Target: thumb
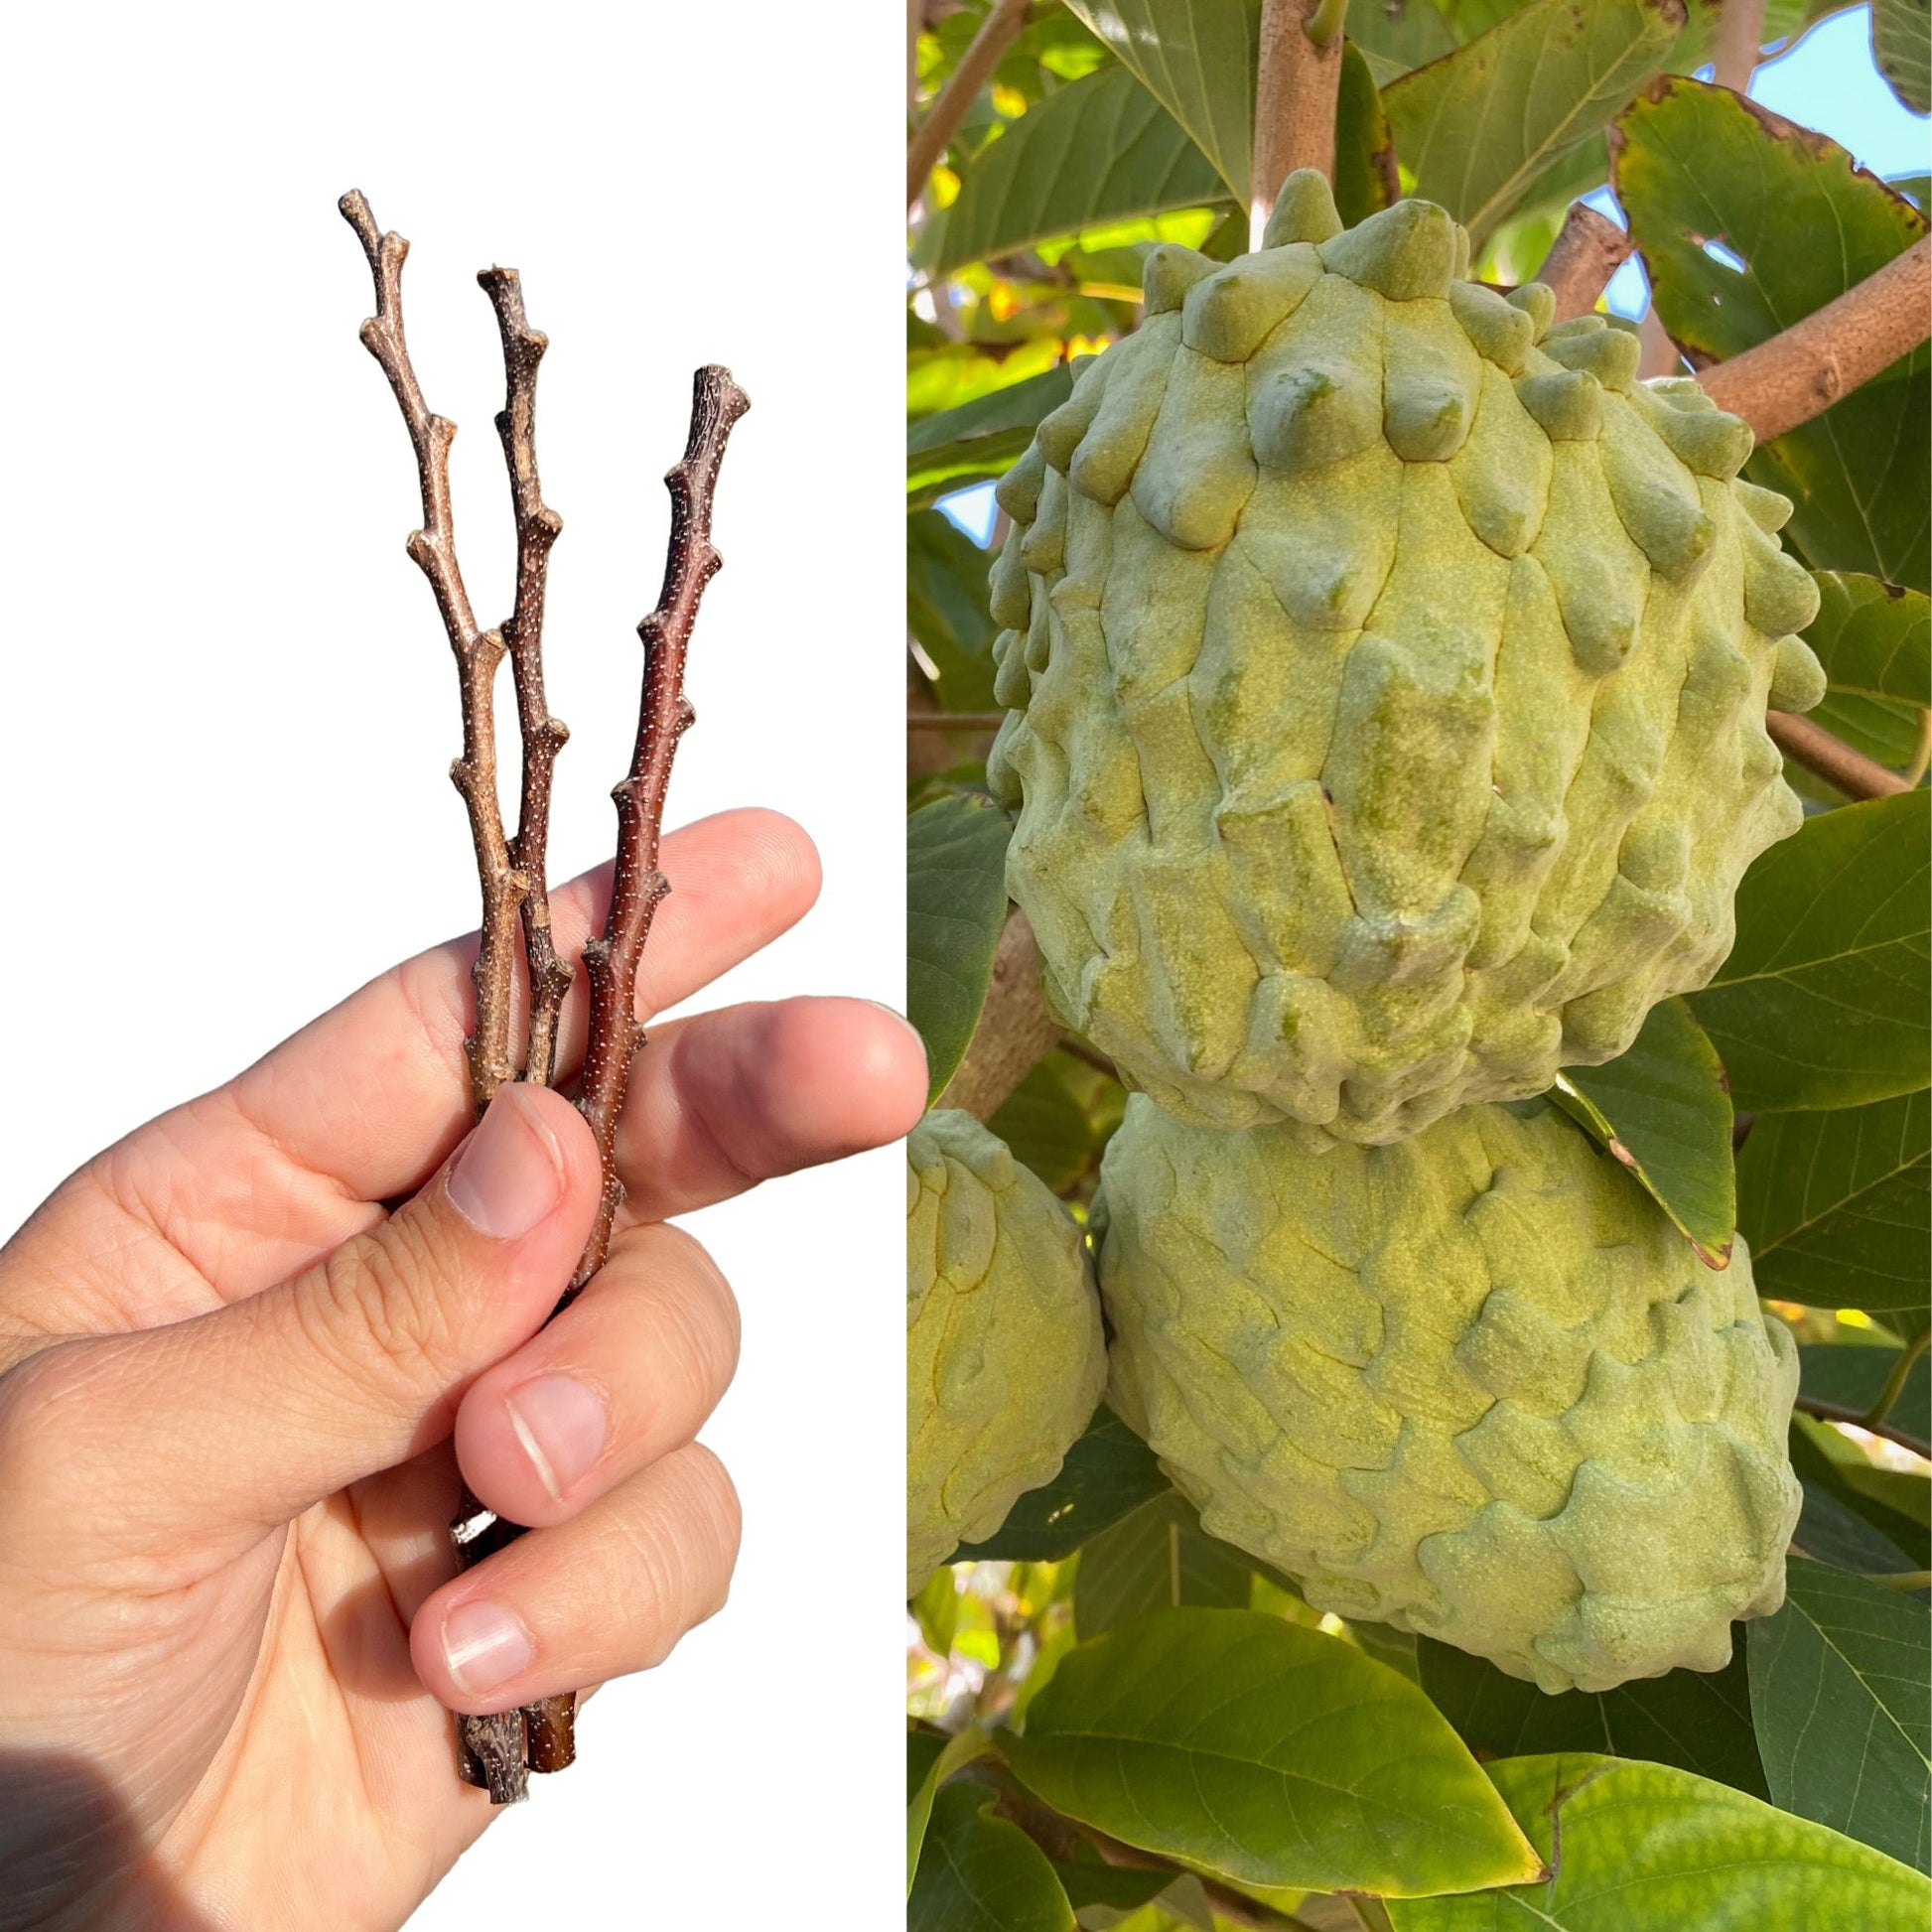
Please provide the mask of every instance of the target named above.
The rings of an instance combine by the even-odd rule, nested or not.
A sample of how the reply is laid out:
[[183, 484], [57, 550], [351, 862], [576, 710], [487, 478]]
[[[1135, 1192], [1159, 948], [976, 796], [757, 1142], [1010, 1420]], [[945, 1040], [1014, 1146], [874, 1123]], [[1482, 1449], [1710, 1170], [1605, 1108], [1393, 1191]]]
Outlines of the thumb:
[[[279, 1525], [347, 1483], [405, 1460], [450, 1435], [462, 1389], [539, 1329], [566, 1286], [593, 1223], [602, 1182], [592, 1130], [568, 1101], [543, 1088], [514, 1082], [499, 1089], [481, 1124], [413, 1201], [291, 1281], [222, 1310], [154, 1330], [58, 1346], [27, 1365], [56, 1378], [55, 1403], [84, 1429], [90, 1407], [102, 1434], [66, 1462], [90, 1465], [90, 1493], [98, 1503], [103, 1480], [139, 1493], [138, 1521], [151, 1530]], [[61, 1375], [79, 1370], [85, 1401], [59, 1403]]]

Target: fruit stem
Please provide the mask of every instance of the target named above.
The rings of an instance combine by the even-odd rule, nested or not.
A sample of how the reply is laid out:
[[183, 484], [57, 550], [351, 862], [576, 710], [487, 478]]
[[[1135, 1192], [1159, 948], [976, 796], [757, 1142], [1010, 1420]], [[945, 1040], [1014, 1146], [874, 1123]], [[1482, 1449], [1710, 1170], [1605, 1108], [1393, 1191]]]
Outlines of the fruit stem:
[[1297, 168], [1314, 168], [1332, 183], [1337, 99], [1344, 39], [1337, 26], [1340, 10], [1336, 0], [1263, 0], [1260, 36], [1250, 205], [1251, 248], [1257, 248], [1282, 184]]

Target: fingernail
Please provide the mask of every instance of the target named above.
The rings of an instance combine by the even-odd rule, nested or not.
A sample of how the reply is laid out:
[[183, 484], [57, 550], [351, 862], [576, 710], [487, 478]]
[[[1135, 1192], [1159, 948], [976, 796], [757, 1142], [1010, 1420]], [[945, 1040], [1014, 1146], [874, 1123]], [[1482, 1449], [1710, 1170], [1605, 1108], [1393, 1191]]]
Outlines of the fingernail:
[[518, 1083], [501, 1087], [450, 1172], [446, 1185], [448, 1197], [459, 1213], [485, 1235], [506, 1241], [528, 1232], [555, 1207], [563, 1192], [562, 1167], [557, 1144]]
[[445, 1619], [442, 1633], [448, 1669], [455, 1684], [465, 1695], [485, 1696], [529, 1666], [534, 1656], [533, 1644], [520, 1622], [507, 1609], [486, 1600], [471, 1599], [454, 1608]]
[[891, 1017], [920, 1045], [921, 1053], [926, 1050], [923, 1036], [907, 1018], [897, 1010], [883, 1002], [868, 999], [865, 1003], [872, 1005], [879, 1011]]
[[526, 1381], [504, 1398], [514, 1432], [548, 1492], [557, 1500], [593, 1467], [603, 1451], [608, 1432], [608, 1415], [603, 1400], [596, 1391], [570, 1376], [552, 1373]]

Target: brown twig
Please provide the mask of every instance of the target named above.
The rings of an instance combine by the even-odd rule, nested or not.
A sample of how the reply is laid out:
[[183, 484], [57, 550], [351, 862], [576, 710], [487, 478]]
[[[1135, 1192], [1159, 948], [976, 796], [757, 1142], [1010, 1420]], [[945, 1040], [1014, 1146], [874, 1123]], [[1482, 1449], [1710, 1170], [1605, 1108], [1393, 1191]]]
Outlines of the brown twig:
[[1635, 245], [1627, 231], [1595, 209], [1579, 201], [1571, 205], [1557, 238], [1533, 279], [1549, 287], [1556, 297], [1555, 320], [1570, 320], [1591, 313], [1616, 270], [1631, 254]]
[[976, 35], [910, 138], [907, 151], [907, 207], [917, 203], [933, 170], [977, 95], [1027, 22], [1031, 0], [997, 0]]
[[962, 1110], [983, 1121], [989, 1118], [1040, 1060], [1060, 1041], [1061, 1028], [1047, 1012], [1039, 983], [1039, 966], [1034, 933], [1023, 911], [1013, 909], [998, 941], [988, 994], [965, 1056], [936, 1104]]
[[1866, 1414], [1849, 1405], [1835, 1403], [1800, 1393], [1793, 1405], [1796, 1409], [1820, 1419], [1849, 1425], [1893, 1442], [1922, 1457], [1932, 1459], [1932, 1446], [1882, 1419], [1876, 1422], [1869, 1420]]
[[1863, 800], [1892, 795], [1914, 788], [1903, 775], [1893, 772], [1803, 716], [1772, 711], [1766, 715], [1766, 733], [1785, 755], [1854, 799]]
[[665, 575], [657, 607], [637, 626], [644, 649], [644, 685], [632, 765], [615, 791], [619, 836], [613, 896], [604, 934], [584, 947], [590, 987], [590, 1031], [578, 1106], [594, 1131], [603, 1161], [604, 1191], [596, 1223], [563, 1302], [566, 1306], [604, 1262], [623, 1190], [615, 1169], [616, 1126], [633, 1056], [644, 1036], [633, 1011], [637, 970], [656, 906], [670, 890], [657, 865], [665, 791], [677, 743], [695, 719], [682, 687], [688, 640], [704, 589], [723, 562], [710, 540], [713, 491], [730, 431], [751, 404], [727, 369], [712, 364], [696, 371], [689, 437], [684, 457], [665, 477], [673, 507]]
[[1255, 126], [1250, 195], [1251, 247], [1259, 248], [1263, 229], [1284, 182], [1296, 169], [1309, 167], [1333, 180], [1335, 123], [1343, 44], [1338, 0], [1263, 0], [1259, 46]]
[[521, 913], [530, 988], [530, 1013], [522, 1080], [548, 1086], [554, 1078], [558, 1015], [575, 976], [570, 964], [557, 956], [552, 939], [546, 881], [547, 832], [555, 759], [569, 736], [566, 726], [548, 712], [542, 662], [542, 628], [549, 553], [562, 529], [561, 517], [542, 503], [534, 438], [535, 380], [548, 339], [527, 324], [517, 270], [493, 267], [477, 276], [495, 312], [501, 338], [507, 398], [495, 421], [505, 456], [517, 538], [517, 566], [513, 613], [500, 633], [511, 660], [521, 745], [518, 826], [508, 845], [509, 857], [526, 882]]
[[1745, 419], [1760, 446], [1824, 412], [1830, 405], [1909, 352], [1932, 333], [1932, 236], [1925, 237], [1848, 292], [1759, 345], [1704, 370], [1698, 380], [1716, 405]]
[[906, 720], [906, 730], [914, 732], [962, 732], [981, 733], [998, 731], [1004, 723], [1008, 714], [1004, 712], [970, 713], [925, 713], [909, 711]]
[[467, 809], [483, 896], [482, 937], [473, 975], [478, 1000], [475, 1030], [466, 1046], [474, 1107], [480, 1117], [498, 1085], [514, 1076], [510, 1037], [517, 916], [527, 884], [511, 860], [497, 801], [492, 680], [505, 648], [498, 633], [478, 631], [454, 548], [448, 458], [456, 425], [428, 410], [407, 352], [399, 284], [409, 245], [400, 234], [380, 232], [364, 195], [350, 190], [338, 205], [363, 246], [374, 281], [378, 312], [361, 326], [360, 339], [384, 371], [401, 410], [416, 454], [424, 526], [409, 537], [407, 549], [431, 585], [459, 668], [464, 752], [450, 771]]
[[1746, 93], [1759, 57], [1765, 20], [1765, 0], [1722, 0], [1713, 58], [1714, 83], [1741, 94]]

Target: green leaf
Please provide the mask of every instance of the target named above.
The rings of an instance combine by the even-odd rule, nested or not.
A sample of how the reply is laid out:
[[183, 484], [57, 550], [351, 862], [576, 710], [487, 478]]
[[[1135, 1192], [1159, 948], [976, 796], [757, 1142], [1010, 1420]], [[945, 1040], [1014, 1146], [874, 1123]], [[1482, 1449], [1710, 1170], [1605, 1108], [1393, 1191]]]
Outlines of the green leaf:
[[1394, 202], [1400, 192], [1395, 154], [1389, 120], [1367, 61], [1353, 42], [1344, 42], [1336, 114], [1334, 190], [1341, 220], [1351, 226]]
[[1479, 244], [1553, 163], [1599, 131], [1662, 66], [1685, 20], [1681, 0], [1598, 0], [1587, 7], [1570, 0], [1533, 0], [1468, 45], [1385, 85], [1383, 94], [1398, 157], [1415, 178], [1415, 195], [1446, 207]]
[[974, 161], [953, 204], [946, 210], [933, 267], [942, 272], [964, 263], [1013, 253], [1037, 241], [1112, 221], [1214, 202], [1225, 192], [1212, 166], [1185, 131], [1134, 75], [1120, 66], [1110, 66], [1065, 86], [1028, 111]]
[[1673, 1765], [1766, 1799], [1769, 1795], [1753, 1734], [1744, 1642], [1736, 1639], [1730, 1663], [1720, 1673], [1679, 1670], [1595, 1695], [1575, 1691], [1553, 1696], [1504, 1673], [1485, 1660], [1424, 1637], [1417, 1644], [1422, 1686], [1466, 1742], [1486, 1758], [1566, 1751], [1592, 1751]]
[[[1842, 1344], [1800, 1344], [1801, 1392], [1812, 1398], [1837, 1404], [1863, 1415], [1871, 1409], [1900, 1359], [1901, 1349], [1889, 1345]], [[1922, 1354], [1908, 1371], [1905, 1384], [1887, 1417], [1890, 1424], [1922, 1441], [1932, 1439], [1932, 1359]], [[1926, 1246], [1922, 1239], [1918, 1248], [1922, 1259]]]
[[[1813, 721], [1892, 770], [1907, 770], [1918, 758], [1926, 705], [1932, 702], [1932, 630], [1927, 596], [1861, 574], [1815, 572], [1821, 595], [1820, 616], [1804, 634], [1831, 678], [1828, 696], [1810, 713]], [[1837, 804], [1841, 795], [1823, 780], [1787, 759], [1787, 774], [1804, 794]]]
[[939, 495], [981, 480], [1000, 477], [1025, 450], [1040, 420], [1069, 397], [1077, 361], [991, 392], [959, 407], [924, 417], [907, 426], [907, 483], [909, 511], [922, 508]]
[[1561, 1074], [1551, 1097], [1626, 1166], [1710, 1265], [1721, 1267], [1728, 1260], [1735, 1223], [1732, 1106], [1717, 1051], [1681, 999], [1669, 999], [1652, 1009], [1631, 1047], [1616, 1059], [1594, 1067], [1572, 1067]]
[[998, 1533], [984, 1544], [961, 1547], [950, 1561], [1060, 1561], [1094, 1536], [1170, 1487], [1149, 1446], [1103, 1406], [1070, 1449], [1053, 1481], [1021, 1496]]
[[1932, 1849], [1932, 1723], [1931, 1649], [1924, 1602], [1820, 1565], [1794, 1558], [1788, 1565], [1786, 1602], [1780, 1611], [1749, 1626], [1751, 1705], [1771, 1797], [1781, 1808], [1847, 1834], [1925, 1871]]
[[1917, 1873], [1862, 1844], [1786, 1814], [1748, 1795], [1672, 1767], [1600, 1756], [1563, 1754], [1507, 1759], [1486, 1767], [1509, 1807], [1554, 1869], [1550, 1879], [1496, 1896], [1396, 1902], [1388, 1907], [1397, 1932], [1906, 1932], [1925, 1923], [1928, 1890]]
[[1440, 7], [1430, 0], [1349, 0], [1345, 21], [1345, 39], [1362, 54], [1378, 87], [1383, 85], [1453, 51], [1459, 42]]
[[1835, 1489], [1800, 1471], [1800, 1482], [1804, 1500], [1799, 1522], [1793, 1534], [1791, 1553], [1845, 1570], [1867, 1575], [1897, 1575], [1913, 1568], [1910, 1556], [1854, 1510]]
[[[1882, 267], [1928, 231], [1924, 214], [1855, 164], [1847, 151], [1725, 90], [1678, 76], [1656, 82], [1617, 122], [1612, 180], [1641, 251], [1657, 311], [1671, 337], [1700, 363], [1735, 354], [1788, 328]], [[1797, 506], [1785, 535], [1815, 568], [1863, 572], [1922, 591], [1927, 590], [1929, 464], [1926, 425], [1932, 402], [1931, 364], [1922, 346], [1813, 420], [1757, 451], [1746, 470], [1750, 480], [1789, 495]], [[1742, 268], [1710, 253], [1706, 243], [1720, 244]], [[1815, 237], [1812, 246], [1792, 247], [1792, 235]]]
[[[1827, 1423], [1798, 1412], [1792, 1419], [1788, 1439], [1792, 1468], [1807, 1492], [1807, 1505], [1813, 1489], [1859, 1520], [1890, 1550], [1900, 1552], [1906, 1560], [1901, 1567], [1863, 1538], [1859, 1540], [1868, 1553], [1839, 1558], [1804, 1541], [1805, 1520], [1801, 1518], [1798, 1544], [1802, 1553], [1820, 1561], [1832, 1561], [1835, 1567], [1855, 1567], [1872, 1574], [1895, 1574], [1932, 1567], [1932, 1545], [1923, 1522], [1892, 1506], [1892, 1499], [1873, 1492], [1870, 1480], [1890, 1472], [1875, 1470], [1862, 1452]], [[1832, 1529], [1843, 1529], [1842, 1519]]]
[[991, 1744], [982, 1730], [970, 1729], [946, 1739], [924, 1730], [906, 1731], [908, 1801], [906, 1881], [908, 1893], [914, 1881], [936, 1795], [949, 1778], [959, 1770], [991, 1753]]
[[962, 1059], [988, 991], [995, 951], [1006, 918], [1005, 856], [1012, 829], [1004, 813], [990, 800], [953, 794], [924, 806], [907, 819], [907, 1015], [926, 1045], [929, 1067], [929, 1100], [936, 1099]]
[[1932, 1083], [1925, 986], [1929, 942], [1927, 880], [1932, 844], [1929, 794], [1921, 790], [1851, 805], [1809, 819], [1797, 834], [1761, 854], [1744, 876], [1736, 899], [1737, 941], [1709, 989], [1690, 998], [1694, 1014], [1720, 1051], [1738, 1107], [1751, 1111], [1845, 1108], [1907, 1093]]
[[1256, 1563], [1203, 1531], [1193, 1507], [1173, 1490], [1156, 1497], [1088, 1542], [1082, 1549], [1074, 1588], [1074, 1622], [1081, 1639], [1092, 1638], [1149, 1611], [1186, 1604], [1248, 1609]]
[[1871, 32], [1873, 61], [1898, 100], [1920, 116], [1932, 111], [1932, 74], [1929, 70], [1928, 50], [1932, 40], [1932, 11], [1925, 0], [1871, 0]]
[[[1927, 1188], [1932, 1170], [1932, 1097], [1922, 1091], [1862, 1107], [1759, 1116], [1738, 1156], [1739, 1221], [1750, 1247], [1758, 1294], [1810, 1306], [1885, 1311], [1923, 1306], [1926, 1298], [1926, 1257], [1932, 1234]], [[1833, 1349], [1815, 1351], [1834, 1356], [1884, 1351]]]
[[1466, 1749], [1415, 1685], [1338, 1639], [1253, 1611], [1188, 1607], [1159, 1611], [1075, 1646], [1031, 1707], [1027, 1735], [1005, 1742], [1012, 1769], [1037, 1797], [1082, 1824], [1245, 1887], [1368, 1890], [1398, 1896], [1514, 1882], [1539, 1868], [1537, 1861]]
[[907, 624], [939, 674], [933, 688], [941, 710], [982, 711], [994, 709], [992, 643], [996, 630], [987, 610], [989, 555], [938, 509], [921, 509], [907, 517]]
[[1066, 0], [1072, 10], [1169, 113], [1212, 166], [1225, 189], [1244, 208], [1249, 201], [1261, 0], [1218, 0], [1204, 7], [1195, 0]]
[[1099, 1152], [1094, 1126], [1053, 1060], [1059, 1056], [1053, 1054], [1033, 1069], [987, 1122], [989, 1129], [1055, 1193], [1063, 1193], [1090, 1169]]
[[957, 1626], [960, 1603], [958, 1581], [949, 1567], [940, 1566], [908, 1604], [927, 1649], [943, 1659], [950, 1651]]
[[1120, 1913], [1130, 1912], [1152, 1901], [1175, 1882], [1174, 1874], [1167, 1870], [1112, 1866], [1102, 1863], [1054, 1862], [1053, 1868], [1070, 1903], [1077, 1913], [1087, 1906], [1100, 1905]]
[[937, 1793], [906, 1906], [906, 1932], [1076, 1932], [1073, 1912], [1046, 1856], [1018, 1827], [989, 1815], [997, 1794], [985, 1786], [968, 1781], [950, 1784]]

